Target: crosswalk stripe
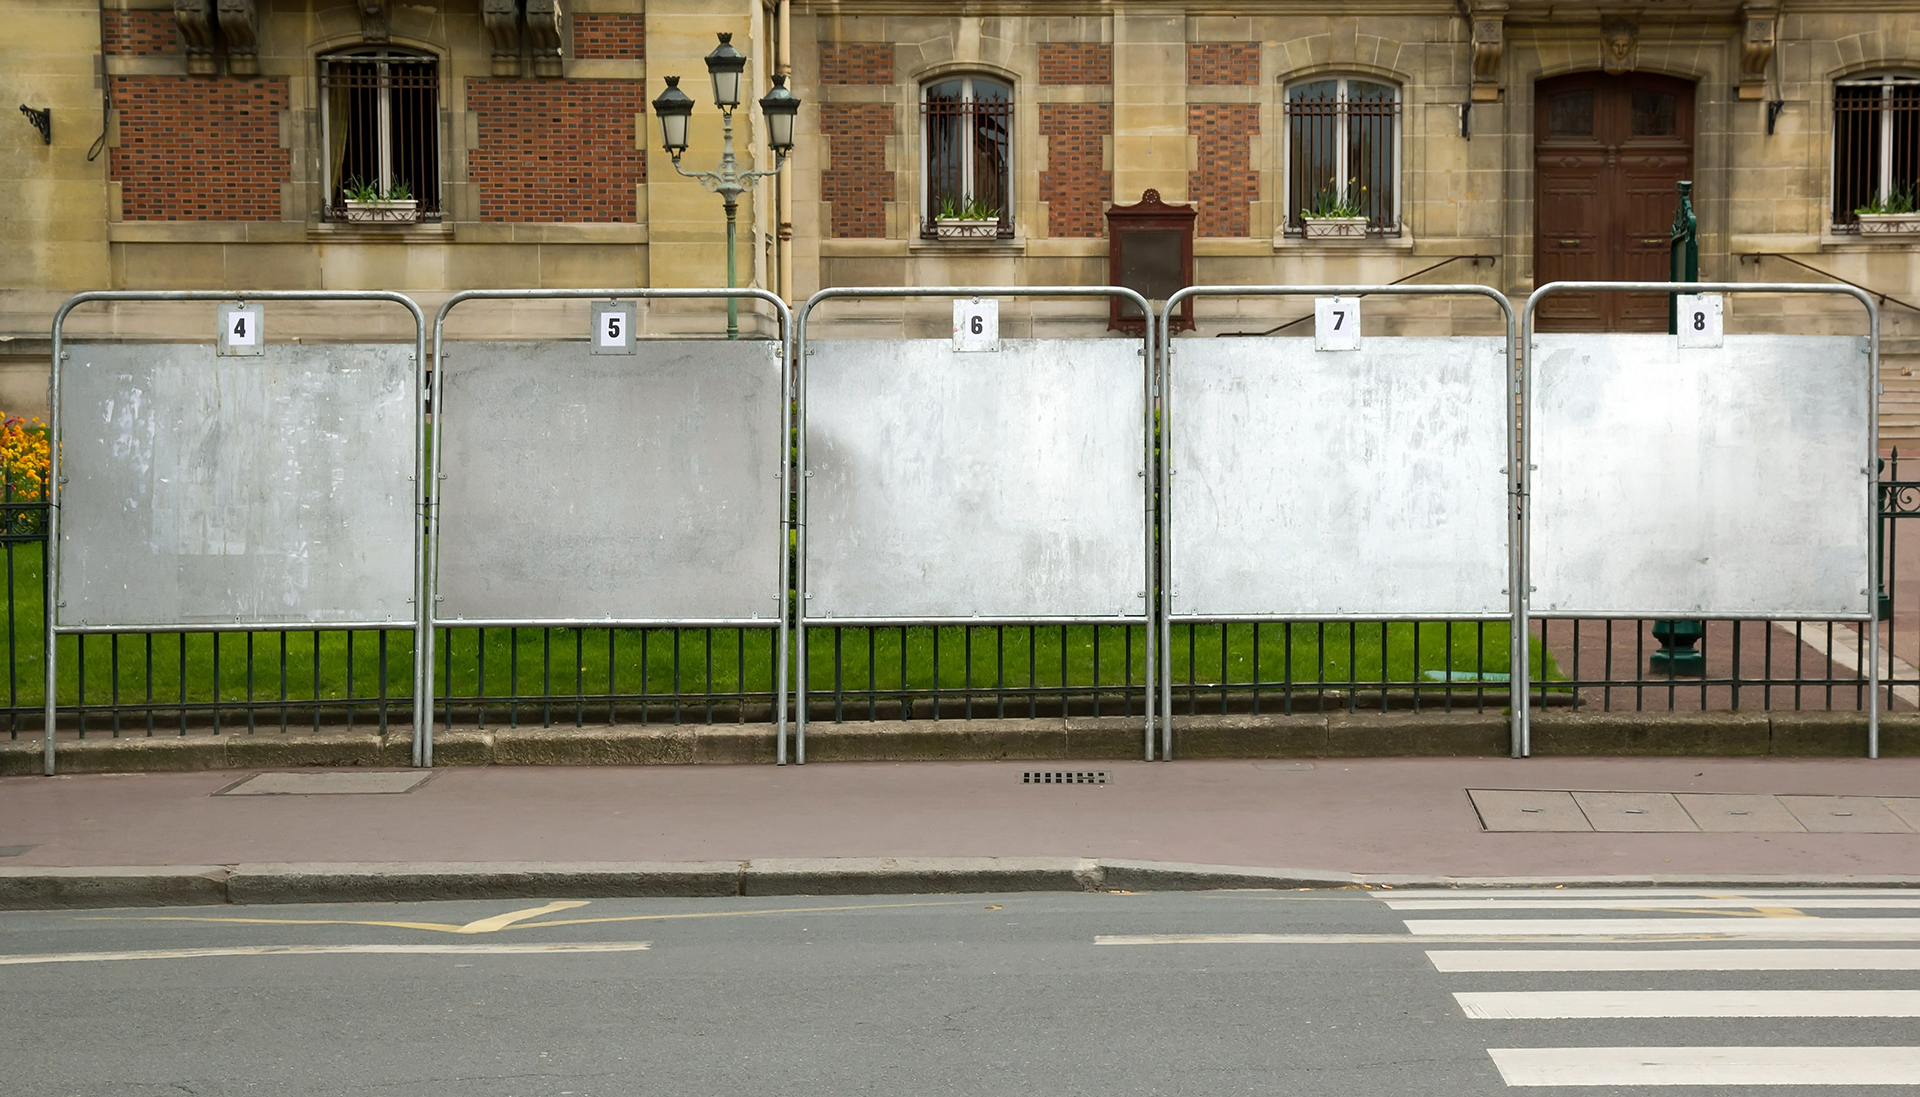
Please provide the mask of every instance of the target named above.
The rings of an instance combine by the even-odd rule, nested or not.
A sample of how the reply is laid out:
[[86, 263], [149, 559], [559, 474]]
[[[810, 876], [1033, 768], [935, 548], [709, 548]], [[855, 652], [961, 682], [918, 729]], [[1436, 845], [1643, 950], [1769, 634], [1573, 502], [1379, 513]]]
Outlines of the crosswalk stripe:
[[1412, 935], [1581, 937], [1598, 936], [1637, 938], [1708, 935], [1723, 938], [1785, 940], [1920, 940], [1920, 918], [1694, 918], [1675, 917], [1669, 918], [1461, 919], [1406, 919], [1404, 924]]
[[1747, 909], [1782, 906], [1800, 909], [1859, 909], [1920, 910], [1920, 893], [1904, 898], [1867, 897], [1859, 898], [1751, 897], [1687, 897], [1663, 896], [1658, 899], [1626, 897], [1611, 899], [1570, 898], [1548, 899], [1514, 899], [1496, 898], [1385, 900], [1387, 907], [1397, 911], [1479, 910], [1627, 910], [1681, 907], [1693, 909]]
[[1673, 1018], [1823, 1017], [1827, 1018], [1920, 1017], [1920, 990], [1654, 990], [1650, 991], [1566, 991], [1456, 992], [1454, 996], [1467, 1017], [1474, 1019]]
[[1509, 972], [1697, 971], [1920, 970], [1920, 949], [1869, 949], [1715, 948], [1707, 949], [1567, 950], [1428, 950], [1427, 955], [1438, 972]]
[[1920, 1047], [1602, 1047], [1489, 1049], [1489, 1054], [1508, 1086], [1666, 1086], [1689, 1085], [1744, 1086], [1783, 1085], [1920, 1085]]

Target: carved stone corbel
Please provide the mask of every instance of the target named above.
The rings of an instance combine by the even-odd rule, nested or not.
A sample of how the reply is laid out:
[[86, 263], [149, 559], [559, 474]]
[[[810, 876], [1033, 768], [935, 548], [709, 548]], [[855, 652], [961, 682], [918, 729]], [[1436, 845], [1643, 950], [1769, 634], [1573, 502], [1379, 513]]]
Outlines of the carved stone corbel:
[[526, 26], [531, 48], [533, 74], [537, 77], [555, 77], [563, 75], [563, 47], [565, 27], [565, 16], [561, 0], [526, 0]]
[[227, 49], [229, 74], [236, 76], [252, 76], [258, 74], [258, 30], [255, 0], [215, 0], [220, 32]]
[[497, 77], [519, 77], [522, 71], [521, 52], [521, 32], [522, 18], [519, 0], [482, 0], [481, 17], [492, 44], [492, 74]]
[[217, 72], [214, 51], [215, 22], [210, 0], [174, 0], [174, 16], [186, 49], [187, 72], [198, 75], [213, 75]]
[[1602, 27], [1602, 68], [1608, 75], [1619, 75], [1634, 71], [1637, 67], [1638, 33], [1640, 28], [1632, 21], [1622, 18], [1614, 18], [1605, 22]]
[[389, 21], [389, 9], [385, 0], [360, 0], [359, 6], [363, 40], [370, 42], [387, 42], [390, 36]]
[[1503, 18], [1498, 14], [1488, 15], [1481, 14], [1474, 17], [1472, 24], [1472, 82], [1471, 99], [1476, 102], [1497, 101], [1500, 95], [1500, 70], [1504, 45]]
[[1771, 6], [1749, 5], [1742, 11], [1743, 23], [1738, 98], [1745, 100], [1758, 100], [1766, 97], [1766, 71], [1776, 47], [1777, 35], [1777, 9]]

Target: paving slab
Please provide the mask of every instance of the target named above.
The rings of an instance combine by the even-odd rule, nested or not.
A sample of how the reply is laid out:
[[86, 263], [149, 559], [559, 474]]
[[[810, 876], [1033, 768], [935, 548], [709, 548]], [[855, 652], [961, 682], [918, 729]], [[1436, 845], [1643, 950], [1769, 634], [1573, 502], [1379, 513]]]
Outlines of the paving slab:
[[1865, 796], [1829, 796], [1783, 795], [1778, 798], [1811, 833], [1912, 833], [1913, 829], [1877, 798]]
[[1660, 792], [1574, 792], [1573, 798], [1592, 825], [1592, 830], [1604, 832], [1660, 832], [1664, 833], [1698, 831], [1698, 827], [1673, 794]]
[[1500, 790], [1473, 789], [1469, 793], [1486, 831], [1517, 832], [1571, 832], [1592, 831], [1594, 827], [1569, 791]]
[[1805, 832], [1806, 828], [1775, 796], [1719, 793], [1678, 794], [1677, 798], [1699, 829], [1704, 832], [1783, 833]]
[[433, 777], [432, 773], [415, 770], [383, 772], [330, 771], [313, 773], [268, 772], [252, 775], [218, 791], [215, 795], [337, 795], [404, 794], [417, 788]]

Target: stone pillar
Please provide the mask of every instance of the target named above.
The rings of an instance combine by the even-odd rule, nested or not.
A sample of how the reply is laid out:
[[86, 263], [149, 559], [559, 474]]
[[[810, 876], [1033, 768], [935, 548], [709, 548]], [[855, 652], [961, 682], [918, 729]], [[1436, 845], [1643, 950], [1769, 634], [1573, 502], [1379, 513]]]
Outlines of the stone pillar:
[[1189, 144], [1185, 86], [1186, 56], [1185, 10], [1139, 6], [1115, 6], [1113, 16], [1113, 198], [1116, 203], [1137, 203], [1146, 189], [1157, 189], [1166, 203], [1188, 202]]
[[[683, 165], [689, 172], [717, 169], [722, 151], [722, 125], [703, 58], [717, 46], [717, 32], [732, 31], [734, 46], [750, 58], [742, 83], [742, 104], [734, 113], [735, 150], [743, 168], [771, 168], [771, 162], [751, 154], [759, 126], [751, 89], [766, 78], [759, 60], [766, 52], [751, 36], [756, 23], [746, 3], [713, 3], [708, 0], [650, 0], [646, 9], [647, 88], [650, 99], [664, 89], [666, 75], [679, 75], [681, 88], [695, 100]], [[726, 278], [725, 223], [721, 199], [694, 180], [681, 177], [660, 145], [659, 126], [649, 110], [644, 126], [648, 168], [644, 209], [649, 223], [648, 284], [655, 287], [724, 286]], [[752, 283], [757, 245], [752, 194], [742, 194], [738, 214], [737, 282], [743, 286]]]

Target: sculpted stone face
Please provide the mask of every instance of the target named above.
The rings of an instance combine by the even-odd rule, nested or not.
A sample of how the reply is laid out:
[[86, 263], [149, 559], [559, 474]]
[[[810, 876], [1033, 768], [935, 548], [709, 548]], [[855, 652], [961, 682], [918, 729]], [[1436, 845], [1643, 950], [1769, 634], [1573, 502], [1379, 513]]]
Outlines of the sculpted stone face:
[[1611, 74], [1617, 74], [1633, 70], [1634, 56], [1637, 44], [1637, 26], [1629, 21], [1617, 19], [1608, 22], [1602, 27], [1604, 49], [1603, 62], [1605, 71]]

